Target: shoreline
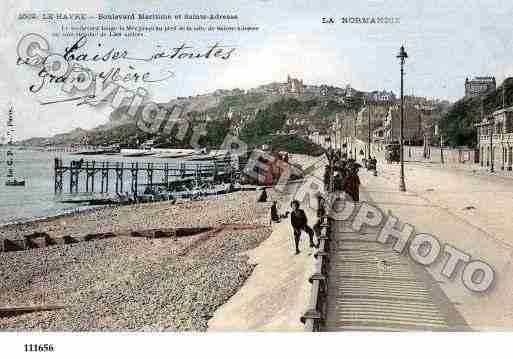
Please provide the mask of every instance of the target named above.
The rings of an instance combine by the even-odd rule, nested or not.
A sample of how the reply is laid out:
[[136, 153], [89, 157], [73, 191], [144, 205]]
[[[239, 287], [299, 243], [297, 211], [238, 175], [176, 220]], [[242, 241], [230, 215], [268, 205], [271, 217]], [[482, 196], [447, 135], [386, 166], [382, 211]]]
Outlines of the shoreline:
[[[6, 229], [10, 229], [10, 227], [23, 226], [27, 226], [53, 220], [85, 213], [92, 211], [97, 211], [107, 207], [117, 207], [126, 206], [128, 205], [110, 204], [105, 205], [79, 206], [67, 209], [57, 210], [57, 213], [53, 214], [37, 216], [32, 216], [20, 218], [10, 222], [0, 223], [0, 231]], [[317, 157], [300, 154], [290, 154], [290, 162], [300, 164], [303, 168], [303, 170], [316, 163], [323, 155]], [[288, 185], [293, 185], [302, 182], [302, 180], [297, 180], [293, 181], [289, 181]], [[181, 202], [178, 200], [177, 204]]]
[[[1, 227], [0, 237], [17, 239], [34, 232], [44, 232], [53, 238], [67, 236], [84, 238], [85, 233], [117, 233], [115, 237], [80, 241], [76, 243], [55, 245], [23, 251], [0, 252], [0, 307], [19, 307], [44, 304], [65, 306], [60, 310], [31, 313], [0, 319], [0, 331], [120, 331], [206, 331], [210, 320], [218, 309], [232, 299], [253, 275], [257, 266], [250, 253], [265, 244], [276, 229], [269, 226], [269, 204], [256, 203], [257, 192], [240, 191], [206, 198], [200, 201], [186, 201], [173, 204], [167, 201], [126, 205], [103, 206], [71, 211], [54, 216]], [[230, 228], [209, 234], [167, 238], [133, 237], [131, 232], [158, 228], [199, 227], [215, 228], [230, 223], [257, 226], [253, 228], [236, 229]], [[302, 261], [296, 265], [298, 286], [305, 287]], [[319, 159], [312, 157], [301, 163], [305, 166]], [[294, 194], [296, 184], [289, 188]], [[281, 192], [277, 197], [290, 195]]]
[[161, 227], [215, 227], [224, 223], [255, 224], [255, 229], [225, 229], [207, 236], [196, 235], [173, 238], [147, 238], [121, 234], [111, 238], [97, 239], [70, 244], [60, 244], [42, 248], [0, 253], [0, 307], [18, 307], [44, 304], [65, 306], [60, 310], [31, 313], [0, 319], [0, 331], [22, 330], [27, 331], [108, 331], [115, 330], [202, 331], [207, 329], [207, 322], [215, 310], [236, 293], [254, 269], [244, 252], [257, 246], [267, 239], [271, 232], [268, 226], [268, 209], [257, 204], [255, 192], [237, 192], [202, 201], [181, 203], [172, 205], [167, 201], [97, 209], [22, 226], [10, 232], [19, 235], [36, 228], [53, 236], [60, 234], [72, 235], [76, 233], [105, 232], [124, 229], [137, 230]]
[[14, 222], [0, 223], [0, 230], [4, 229], [11, 226], [18, 226], [29, 225], [33, 223], [43, 222], [49, 220], [58, 219], [62, 217], [71, 216], [78, 214], [101, 209], [102, 208], [108, 206], [118, 206], [116, 205], [95, 205], [93, 206], [81, 206], [62, 210], [58, 213], [54, 214], [39, 216], [28, 217], [22, 218]]

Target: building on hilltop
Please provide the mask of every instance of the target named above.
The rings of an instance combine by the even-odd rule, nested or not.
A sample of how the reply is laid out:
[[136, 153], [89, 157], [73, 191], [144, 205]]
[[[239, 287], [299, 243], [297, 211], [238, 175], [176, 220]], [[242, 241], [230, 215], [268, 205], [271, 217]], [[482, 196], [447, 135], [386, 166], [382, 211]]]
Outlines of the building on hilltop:
[[304, 93], [304, 89], [305, 87], [302, 79], [293, 78], [289, 75], [287, 75], [287, 81], [284, 83], [282, 83], [279, 89], [280, 94], [283, 95], [291, 94], [298, 95]]
[[392, 102], [396, 100], [396, 98], [395, 94], [391, 91], [389, 92], [385, 90], [381, 91], [377, 90], [371, 92], [367, 94], [367, 97], [370, 101], [375, 102]]
[[465, 83], [465, 97], [471, 97], [480, 96], [488, 93], [496, 89], [496, 82], [495, 77], [476, 77], [470, 81], [467, 77]]
[[353, 88], [352, 88], [350, 84], [347, 84], [345, 90], [345, 97], [351, 97], [356, 94], [356, 90]]
[[282, 83], [283, 82], [275, 82], [268, 84], [262, 85], [256, 88], [249, 91], [255, 93], [263, 93], [275, 95], [300, 95], [304, 93], [307, 86], [305, 86], [302, 79], [293, 78], [289, 75], [287, 75], [287, 81]]

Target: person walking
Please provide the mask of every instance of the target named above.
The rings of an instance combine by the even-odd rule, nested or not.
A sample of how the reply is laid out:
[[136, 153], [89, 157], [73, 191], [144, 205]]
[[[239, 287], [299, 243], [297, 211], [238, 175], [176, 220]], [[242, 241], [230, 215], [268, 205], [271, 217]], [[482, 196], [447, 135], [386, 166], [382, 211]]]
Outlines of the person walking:
[[332, 173], [331, 175], [331, 171], [334, 169], [329, 165], [327, 165], [325, 167], [324, 178], [323, 178], [325, 187], [324, 185], [326, 191], [329, 190], [330, 180]]
[[313, 240], [314, 232], [308, 225], [308, 220], [305, 212], [300, 207], [299, 201], [295, 200], [291, 202], [292, 211], [291, 214], [291, 224], [293, 228], [294, 234], [294, 238], [296, 250], [296, 255], [300, 253], [299, 246], [300, 237], [302, 231], [306, 232], [309, 236], [310, 242], [310, 247], [316, 247]]
[[345, 181], [343, 191], [348, 194], [354, 202], [359, 202], [359, 190], [360, 180], [358, 174], [358, 172], [360, 165], [356, 164], [353, 164]]
[[323, 217], [326, 215], [326, 210], [325, 206], [326, 204], [325, 200], [320, 193], [318, 196], [318, 200], [317, 217], [318, 219], [316, 223], [313, 228], [314, 230], [315, 235], [319, 238], [321, 234], [321, 226]]
[[334, 190], [337, 191], [342, 191], [343, 189], [343, 182], [344, 180], [340, 170], [338, 171], [334, 177]]
[[280, 217], [277, 206], [277, 201], [273, 201], [273, 203], [271, 207], [271, 221], [277, 223], [281, 222], [280, 221]]
[[265, 187], [264, 187], [259, 197], [258, 202], [267, 202], [268, 198], [268, 195]]

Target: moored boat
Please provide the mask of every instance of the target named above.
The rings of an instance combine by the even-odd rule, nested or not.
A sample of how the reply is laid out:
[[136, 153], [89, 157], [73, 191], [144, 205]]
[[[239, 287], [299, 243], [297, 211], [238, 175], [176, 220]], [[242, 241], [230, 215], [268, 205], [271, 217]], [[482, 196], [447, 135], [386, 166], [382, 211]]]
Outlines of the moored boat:
[[124, 157], [141, 157], [154, 155], [157, 152], [149, 150], [132, 149], [130, 150], [121, 150], [121, 155]]
[[7, 180], [5, 183], [6, 186], [25, 186], [25, 180], [11, 179], [12, 180]]
[[159, 158], [182, 158], [193, 155], [199, 154], [202, 152], [194, 149], [178, 149], [156, 148], [151, 149], [157, 153], [153, 156]]

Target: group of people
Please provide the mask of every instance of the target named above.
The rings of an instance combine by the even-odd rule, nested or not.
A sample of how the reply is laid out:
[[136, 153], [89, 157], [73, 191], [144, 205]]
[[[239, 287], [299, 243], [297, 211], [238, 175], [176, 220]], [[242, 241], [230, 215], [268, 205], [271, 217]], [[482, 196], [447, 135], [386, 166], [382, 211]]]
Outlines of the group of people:
[[[314, 240], [314, 229], [320, 233], [320, 219], [324, 214], [324, 202], [322, 202], [322, 198], [319, 198], [319, 209], [317, 214], [319, 219], [316, 225], [315, 224], [313, 230], [308, 223], [308, 218], [304, 210], [300, 208], [300, 202], [294, 199], [291, 203], [291, 210], [281, 214], [279, 212], [277, 200], [272, 200], [271, 211], [271, 221], [275, 223], [280, 223], [282, 219], [288, 218], [289, 214], [294, 237], [295, 249], [295, 255], [300, 253], [299, 245], [302, 232], [305, 232], [309, 237], [311, 248], [318, 247]], [[258, 197], [257, 202], [268, 202], [269, 196], [266, 189], [264, 187]]]
[[[359, 202], [359, 192], [360, 180], [358, 174], [359, 169], [361, 165], [351, 158], [347, 158], [346, 154], [332, 150], [327, 153], [330, 164], [326, 166], [324, 181], [327, 190], [329, 190], [331, 179], [333, 176], [333, 186], [335, 191], [343, 191], [355, 202]], [[307, 216], [304, 210], [300, 208], [300, 203], [296, 200], [291, 201], [291, 212], [286, 212], [280, 215], [276, 201], [272, 201], [271, 212], [271, 222], [279, 223], [283, 218], [287, 218], [289, 214], [294, 235], [295, 253], [300, 254], [299, 246], [301, 235], [304, 231], [308, 236], [310, 241], [310, 247], [318, 247], [314, 240], [315, 232], [319, 237], [321, 219], [325, 214], [325, 206], [323, 197], [319, 196], [319, 203], [317, 213], [318, 220], [313, 229], [309, 226]], [[269, 198], [267, 192], [264, 188], [259, 197], [257, 202], [267, 202]], [[371, 158], [369, 164], [375, 164], [375, 159]]]
[[332, 151], [328, 153], [329, 164], [326, 166], [324, 180], [326, 189], [329, 190], [329, 186], [331, 185], [331, 178], [333, 178], [333, 191], [344, 191], [353, 201], [358, 202], [359, 200], [359, 192], [360, 180], [358, 174], [359, 168], [363, 167], [357, 163], [355, 159], [349, 158], [340, 151]]
[[369, 156], [370, 157], [363, 160], [364, 164], [368, 171], [369, 170], [376, 170], [377, 168], [377, 161], [375, 157]]

